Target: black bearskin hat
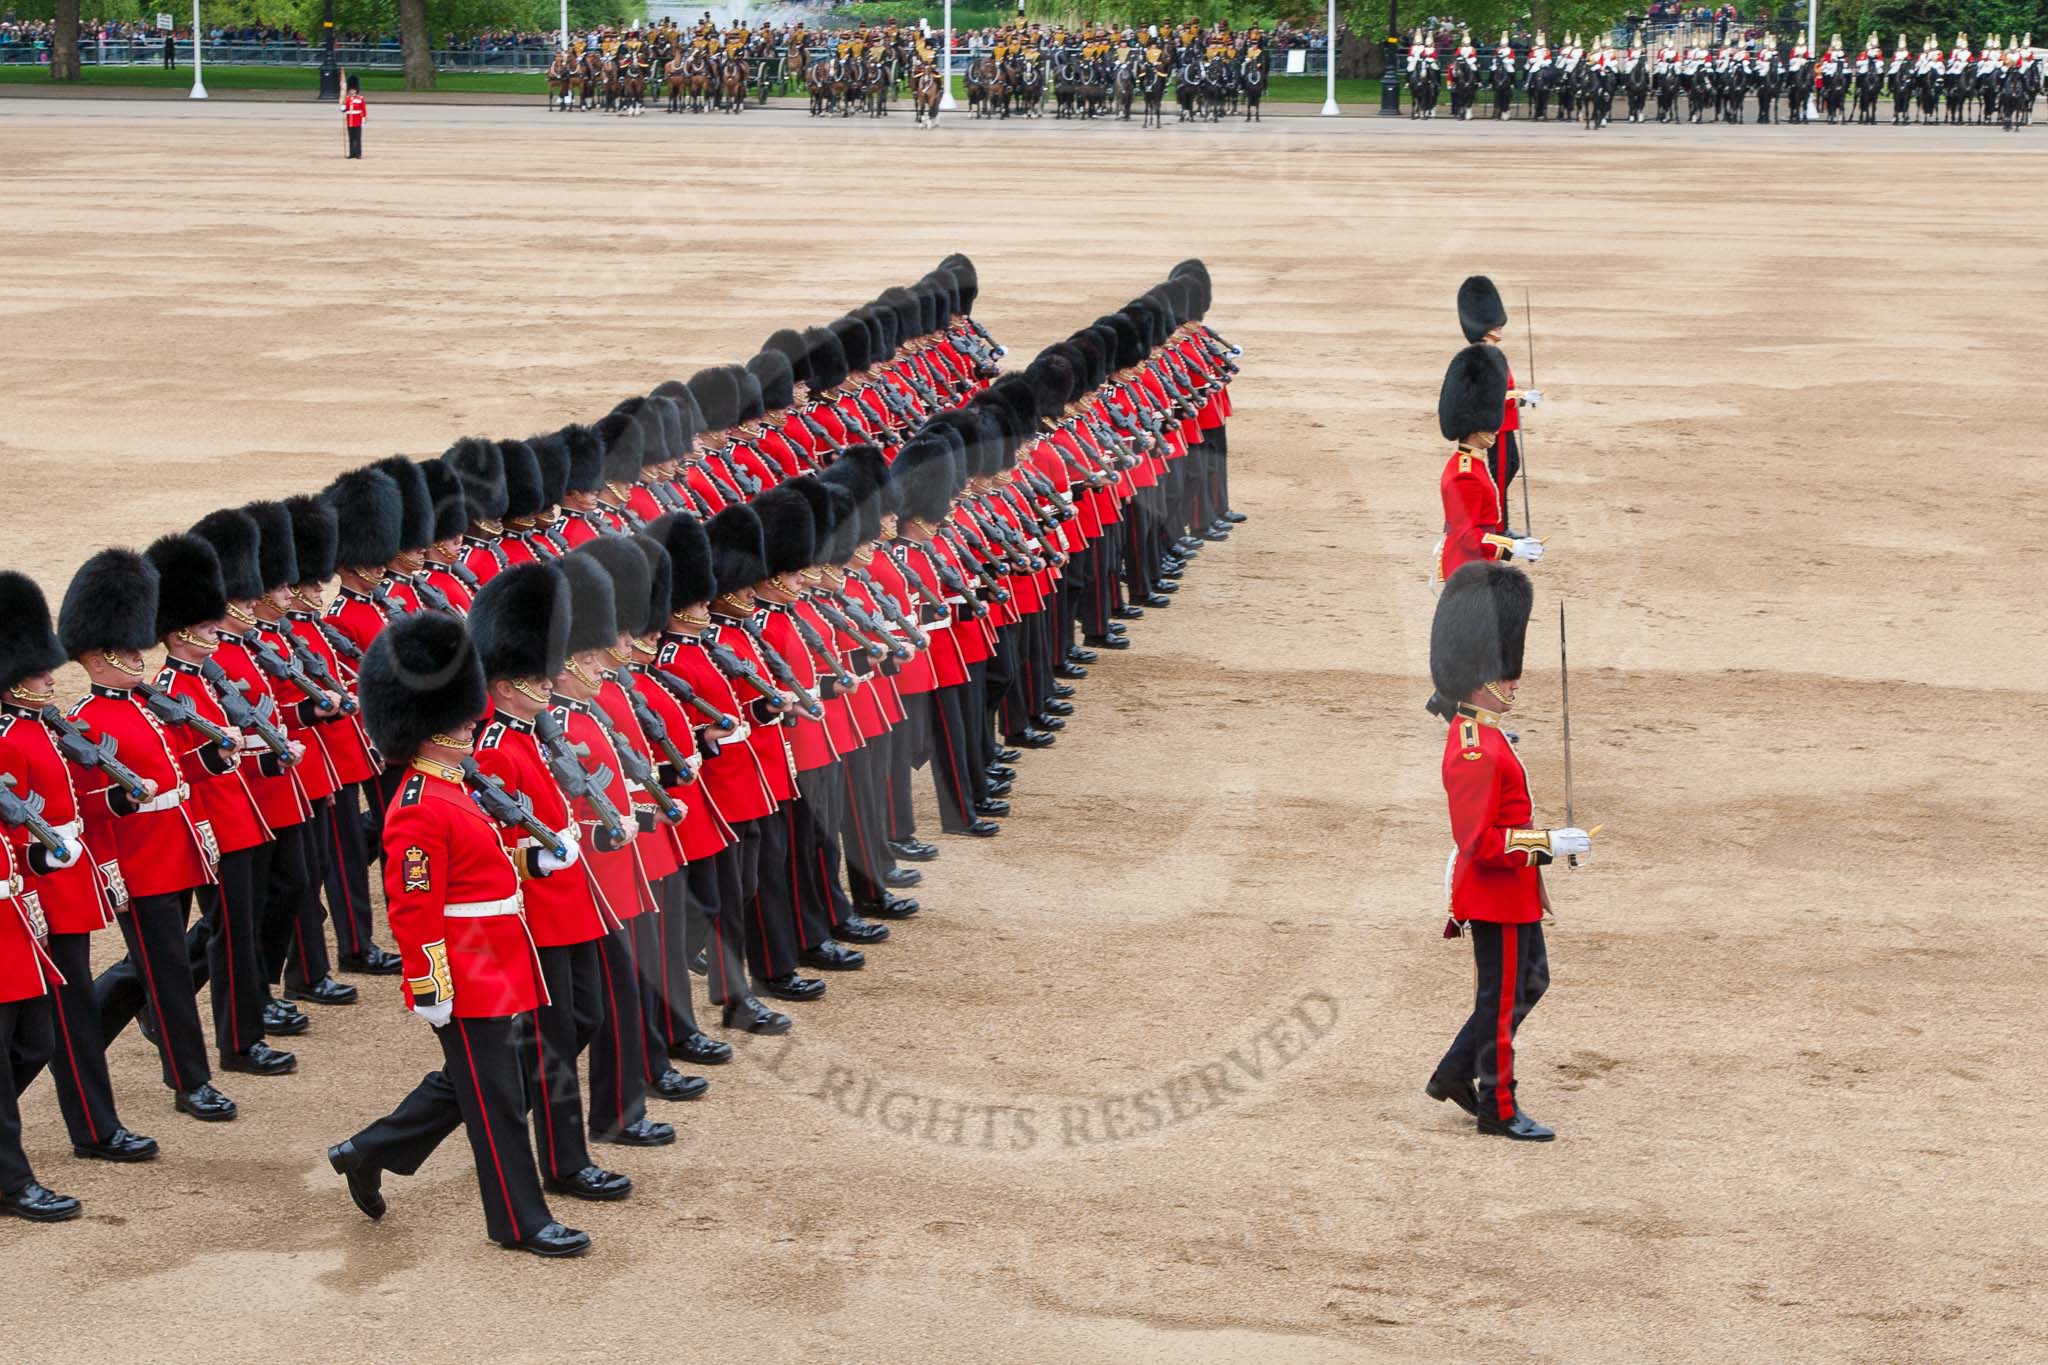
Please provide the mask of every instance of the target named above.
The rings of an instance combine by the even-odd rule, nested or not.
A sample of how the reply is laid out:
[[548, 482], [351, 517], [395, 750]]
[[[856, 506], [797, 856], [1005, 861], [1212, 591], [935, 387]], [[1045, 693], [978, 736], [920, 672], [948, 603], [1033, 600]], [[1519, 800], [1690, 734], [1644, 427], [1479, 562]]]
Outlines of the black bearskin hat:
[[[399, 552], [399, 528], [403, 513], [402, 493], [388, 475], [367, 466], [338, 476], [324, 494], [334, 507], [338, 521], [337, 566], [344, 568], [378, 568], [387, 565]], [[233, 581], [229, 581], [230, 598], [235, 598]], [[222, 549], [219, 540], [214, 541], [217, 550]]]
[[684, 381], [670, 379], [657, 386], [656, 393], [674, 399], [681, 409], [686, 436], [693, 441], [696, 434], [711, 429], [693, 392]]
[[963, 311], [960, 305], [960, 287], [958, 277], [950, 270], [936, 269], [922, 278], [940, 297], [940, 316], [937, 330], [943, 330], [953, 315]]
[[291, 521], [291, 530], [299, 571], [299, 583], [323, 583], [334, 575], [339, 532], [338, 521], [333, 505], [323, 496], [297, 495], [285, 500]]
[[555, 565], [567, 583], [570, 612], [567, 645], [570, 655], [615, 646], [619, 631], [610, 576], [595, 557], [578, 552], [561, 557]]
[[[567, 474], [563, 491], [594, 492], [601, 488], [605, 480], [605, 440], [597, 430], [582, 424], [570, 424], [559, 432], [567, 458]], [[637, 466], [637, 444], [634, 458]], [[637, 443], [637, 430], [633, 436]]]
[[564, 430], [529, 438], [528, 443], [534, 452], [539, 471], [543, 497], [542, 510], [559, 504], [571, 486], [572, 460], [568, 438]]
[[144, 553], [157, 574], [159, 587], [154, 630], [158, 640], [199, 625], [217, 622], [227, 615], [227, 604], [217, 553], [206, 540], [188, 533], [174, 533], [157, 539]]
[[1458, 352], [1449, 363], [1440, 389], [1439, 424], [1443, 438], [1457, 443], [1475, 432], [1496, 432], [1503, 422], [1509, 375], [1504, 354], [1496, 347], [1474, 344]]
[[821, 395], [843, 384], [850, 372], [843, 346], [836, 331], [821, 326], [806, 329], [803, 338], [806, 349], [807, 386], [813, 394]]
[[712, 366], [694, 373], [688, 382], [688, 388], [704, 419], [704, 430], [719, 431], [737, 424], [739, 420], [740, 396], [737, 385], [729, 367]]
[[841, 347], [847, 375], [864, 370], [871, 364], [872, 335], [866, 323], [856, 316], [848, 315], [832, 322], [828, 328]]
[[375, 463], [372, 467], [386, 474], [398, 486], [402, 501], [399, 552], [419, 551], [431, 544], [433, 537], [433, 504], [420, 466], [404, 456], [392, 456]]
[[630, 486], [638, 480], [645, 448], [644, 434], [634, 414], [615, 409], [597, 422], [593, 428], [577, 428], [592, 435], [587, 445], [575, 437], [571, 438], [572, 456], [593, 450], [597, 457], [595, 482], [585, 483], [592, 473], [580, 457], [572, 464], [571, 487], [581, 491], [595, 491], [609, 482]]
[[649, 593], [641, 635], [658, 635], [666, 631], [673, 608], [674, 570], [670, 554], [657, 539], [643, 531], [628, 538], [640, 551], [646, 563], [649, 577]]
[[752, 504], [762, 529], [765, 564], [769, 575], [793, 572], [812, 565], [815, 549], [816, 529], [809, 501], [802, 493], [786, 484], [758, 494]]
[[793, 406], [795, 373], [789, 357], [783, 351], [770, 349], [760, 352], [746, 362], [746, 368], [759, 382], [763, 411], [773, 412]]
[[555, 678], [564, 668], [571, 610], [567, 583], [553, 563], [521, 563], [502, 570], [479, 589], [467, 619], [484, 674], [489, 679]]
[[1129, 316], [1122, 314], [1109, 314], [1096, 319], [1096, 328], [1107, 328], [1116, 335], [1115, 353], [1109, 358], [1112, 370], [1120, 371], [1139, 364], [1145, 358], [1145, 348], [1136, 325]]
[[693, 434], [681, 403], [669, 395], [657, 393], [647, 399], [647, 408], [655, 415], [662, 435], [660, 452], [650, 452], [644, 460], [645, 464], [653, 465], [683, 458], [689, 452]]
[[407, 764], [435, 734], [446, 734], [484, 716], [489, 708], [484, 675], [476, 650], [461, 620], [440, 612], [420, 612], [397, 618], [379, 633], [364, 656], [358, 682], [362, 721], [387, 763]]
[[1486, 684], [1521, 677], [1526, 633], [1533, 602], [1532, 580], [1521, 569], [1500, 562], [1474, 561], [1461, 566], [1445, 584], [1436, 606], [1430, 641], [1430, 674], [1437, 693], [1447, 701], [1458, 702]]
[[870, 339], [869, 366], [876, 366], [892, 357], [896, 349], [896, 321], [894, 312], [884, 307], [871, 303], [855, 311], [854, 315], [868, 328]]
[[1478, 343], [1492, 329], [1506, 327], [1507, 315], [1502, 300], [1496, 287], [1489, 277], [1476, 274], [1464, 280], [1458, 288], [1457, 305], [1460, 326], [1467, 343]]
[[780, 487], [791, 489], [803, 497], [812, 518], [814, 564], [829, 562], [822, 556], [838, 523], [833, 510], [834, 505], [830, 493], [815, 477], [800, 477], [788, 481]]
[[464, 489], [459, 477], [443, 460], [428, 461], [420, 466], [428, 491], [433, 511], [432, 540], [437, 543], [460, 538], [474, 518], [468, 506]]
[[737, 365], [729, 367], [735, 385], [740, 395], [739, 422], [750, 422], [762, 417], [765, 411], [762, 385], [758, 376], [744, 366]]
[[917, 334], [923, 336], [937, 332], [944, 324], [947, 294], [931, 277], [925, 277], [912, 287], [911, 292], [919, 307], [919, 319]]
[[216, 551], [225, 592], [229, 601], [250, 601], [262, 596], [265, 590], [259, 543], [260, 531], [254, 519], [241, 509], [223, 509], [205, 516], [191, 528], [192, 533], [207, 541]]
[[47, 602], [39, 585], [23, 573], [11, 571], [0, 572], [0, 691], [8, 690], [28, 677], [54, 670], [65, 662], [65, 654], [53, 630]]
[[[706, 528], [715, 590], [719, 594], [749, 586], [769, 578], [760, 519], [747, 504], [735, 504], [722, 510], [713, 517]], [[693, 600], [678, 591], [678, 598], [686, 602]]]
[[798, 484], [815, 483], [826, 497], [824, 523], [831, 527], [828, 534], [821, 538], [816, 553], [820, 563], [838, 565], [846, 563], [852, 556], [861, 539], [859, 534], [860, 522], [853, 492], [841, 483], [821, 479], [797, 479]]
[[290, 512], [280, 501], [261, 501], [248, 504], [242, 509], [255, 523], [258, 533], [258, 562], [262, 590], [266, 593], [280, 587], [288, 587], [301, 581]]
[[580, 555], [590, 557], [605, 571], [612, 586], [615, 634], [643, 635], [649, 627], [646, 618], [650, 588], [647, 560], [642, 552], [622, 536], [607, 536], [584, 543], [570, 556]]
[[783, 328], [772, 333], [762, 345], [762, 350], [780, 353], [790, 364], [793, 380], [807, 383], [810, 377], [809, 362], [809, 350], [802, 334], [793, 329]]
[[1035, 385], [1028, 377], [1031, 371], [1007, 373], [977, 396], [986, 404], [1000, 405], [1009, 412], [1011, 428], [1019, 442], [1038, 432], [1040, 413]]
[[669, 557], [671, 578], [670, 591], [672, 609], [709, 601], [717, 594], [712, 569], [712, 550], [703, 524], [687, 513], [672, 513], [659, 518], [648, 526], [647, 533], [663, 547]]
[[60, 607], [58, 637], [67, 659], [78, 659], [95, 651], [144, 650], [156, 643], [155, 625], [159, 583], [157, 571], [144, 556], [128, 549], [105, 549], [88, 559], [73, 576]]
[[958, 296], [958, 311], [964, 314], [971, 313], [975, 299], [978, 295], [978, 275], [971, 261], [962, 253], [953, 253], [940, 262], [939, 268], [952, 274], [957, 284]]
[[471, 516], [476, 521], [496, 521], [507, 514], [509, 495], [504, 458], [498, 443], [480, 438], [466, 437], [457, 441], [441, 458], [461, 483], [465, 502]]
[[856, 444], [849, 447], [818, 476], [826, 483], [843, 489], [851, 495], [856, 523], [852, 543], [856, 545], [878, 538], [880, 532], [880, 519], [883, 511], [881, 489], [889, 474], [888, 463], [877, 448], [868, 444]]
[[1084, 364], [1077, 373], [1072, 398], [1077, 399], [1092, 391], [1103, 382], [1108, 372], [1108, 355], [1113, 346], [1102, 335], [1087, 328], [1070, 335], [1069, 342], [1082, 357]]
[[1043, 350], [1024, 371], [1035, 410], [1033, 418], [1054, 418], [1062, 414], [1074, 391], [1080, 358], [1078, 350], [1067, 343], [1058, 343]]
[[900, 515], [936, 525], [944, 521], [959, 483], [945, 439], [936, 433], [920, 433], [902, 446], [893, 467], [893, 477], [900, 489]]
[[1188, 260], [1176, 265], [1170, 273], [1169, 278], [1182, 284], [1187, 292], [1190, 319], [1200, 320], [1211, 304], [1211, 284], [1206, 268], [1199, 260]]
[[531, 443], [521, 440], [511, 440], [498, 443], [507, 492], [504, 516], [524, 519], [536, 516], [548, 505], [543, 478], [536, 452]]

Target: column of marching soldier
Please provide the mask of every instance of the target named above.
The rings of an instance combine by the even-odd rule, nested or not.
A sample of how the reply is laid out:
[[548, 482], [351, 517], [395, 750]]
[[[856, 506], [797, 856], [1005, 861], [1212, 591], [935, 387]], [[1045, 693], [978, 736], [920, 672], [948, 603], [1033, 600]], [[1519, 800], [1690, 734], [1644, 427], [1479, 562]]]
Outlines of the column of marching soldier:
[[[298, 1005], [351, 1003], [326, 946], [329, 919], [344, 970], [402, 976], [404, 1003], [431, 1023], [445, 1060], [393, 1112], [327, 1153], [363, 1213], [382, 1216], [384, 1172], [411, 1173], [458, 1124], [467, 1128], [491, 1238], [542, 1255], [580, 1253], [590, 1239], [554, 1221], [544, 1195], [624, 1199], [632, 1183], [593, 1160], [590, 1142], [653, 1147], [675, 1139], [646, 1101], [696, 1099], [708, 1086], [670, 1064], [717, 1065], [733, 1051], [698, 1028], [691, 977], [702, 974], [725, 1029], [780, 1034], [792, 1020], [761, 1002], [818, 999], [826, 972], [851, 971], [919, 905], [900, 896], [940, 850], [917, 836], [912, 772], [929, 767], [944, 833], [995, 836], [1021, 751], [1053, 744], [1087, 664], [1130, 645], [1123, 622], [1168, 603], [1187, 560], [1230, 528], [1224, 422], [1236, 352], [1204, 325], [1210, 279], [1198, 261], [1003, 376], [1000, 349], [970, 315], [979, 286], [972, 263], [960, 257], [823, 327], [775, 331], [758, 355], [625, 400], [600, 420], [526, 440], [464, 439], [430, 462], [395, 457], [340, 475], [323, 493], [221, 510], [145, 549], [98, 552], [69, 583], [53, 628], [43, 593], [20, 573], [0, 574], [0, 875], [0, 1024], [14, 1083], [0, 1086], [0, 1209], [39, 1222], [75, 1217], [79, 1202], [38, 1185], [22, 1151], [18, 1096], [46, 1068], [77, 1155], [129, 1163], [158, 1153], [118, 1115], [104, 1052], [131, 1021], [154, 1043], [177, 1111], [215, 1122], [238, 1112], [214, 1084], [196, 991], [207, 984], [221, 1069], [275, 1077], [297, 1062], [267, 1040], [311, 1027]], [[118, 925], [128, 954], [94, 980], [89, 937]], [[62, 711], [53, 671], [69, 659], [85, 670], [91, 695]], [[379, 864], [394, 954], [375, 943], [370, 866]]]

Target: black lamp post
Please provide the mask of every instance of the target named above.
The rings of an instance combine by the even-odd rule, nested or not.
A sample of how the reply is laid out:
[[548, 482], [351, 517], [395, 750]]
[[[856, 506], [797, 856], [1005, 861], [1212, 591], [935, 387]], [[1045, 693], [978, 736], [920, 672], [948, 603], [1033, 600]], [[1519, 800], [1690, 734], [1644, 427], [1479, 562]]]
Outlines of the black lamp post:
[[340, 70], [336, 54], [336, 42], [333, 0], [326, 0], [322, 24], [322, 31], [324, 43], [324, 57], [320, 70], [319, 99], [330, 102], [337, 101], [340, 96]]
[[1400, 112], [1400, 77], [1399, 60], [1401, 53], [1400, 30], [1398, 15], [1398, 0], [1389, 0], [1389, 15], [1385, 40], [1380, 115], [1385, 116], [1398, 116]]

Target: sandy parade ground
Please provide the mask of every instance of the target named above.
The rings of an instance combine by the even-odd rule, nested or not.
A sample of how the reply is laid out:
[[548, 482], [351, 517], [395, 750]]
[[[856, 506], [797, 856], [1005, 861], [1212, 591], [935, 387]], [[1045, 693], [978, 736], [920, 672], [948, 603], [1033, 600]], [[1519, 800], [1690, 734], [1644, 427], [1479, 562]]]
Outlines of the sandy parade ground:
[[[367, 161], [345, 163], [327, 106], [0, 100], [0, 481], [11, 509], [0, 564], [32, 571], [55, 598], [93, 548], [143, 543], [220, 505], [311, 489], [364, 459], [594, 419], [627, 393], [753, 351], [773, 327], [820, 323], [964, 249], [980, 269], [979, 317], [1017, 363], [1198, 254], [1215, 276], [1214, 326], [1245, 351], [1231, 431], [1233, 501], [1251, 517], [1087, 680], [1059, 745], [1027, 759], [1000, 839], [943, 842], [911, 920], [780, 1039], [746, 1040], [700, 1104], [656, 1106], [678, 1146], [601, 1154], [639, 1186], [627, 1204], [556, 1206], [599, 1245], [579, 1263], [505, 1256], [483, 1239], [467, 1151], [453, 1139], [374, 1225], [356, 1215], [322, 1153], [409, 1089], [436, 1053], [387, 980], [315, 1019], [294, 1078], [221, 1077], [242, 1118], [209, 1128], [173, 1114], [147, 1045], [131, 1030], [111, 1056], [125, 1119], [165, 1144], [154, 1166], [74, 1161], [47, 1081], [25, 1096], [28, 1150], [44, 1182], [87, 1201], [77, 1224], [0, 1227], [12, 1359], [553, 1361], [628, 1357], [884, 1360], [2038, 1360], [2048, 1356], [2041, 1025], [2048, 905], [2040, 888], [2039, 464], [2040, 130], [1551, 127], [1297, 118], [1208, 129], [822, 122], [779, 110], [726, 118], [547, 116], [538, 108], [372, 105]], [[1514, 313], [1509, 352], [1526, 382], [1525, 287], [1545, 407], [1528, 418], [1533, 529], [1546, 537], [1519, 726], [1542, 824], [1564, 824], [1554, 611], [1570, 606], [1576, 817], [1606, 830], [1586, 867], [1554, 872], [1553, 989], [1521, 1035], [1522, 1101], [1561, 1138], [1540, 1149], [1483, 1138], [1420, 1087], [1470, 997], [1469, 951], [1442, 939], [1442, 726], [1422, 711], [1441, 459], [1432, 405], [1457, 333], [1453, 291], [1474, 270], [1494, 276]]]

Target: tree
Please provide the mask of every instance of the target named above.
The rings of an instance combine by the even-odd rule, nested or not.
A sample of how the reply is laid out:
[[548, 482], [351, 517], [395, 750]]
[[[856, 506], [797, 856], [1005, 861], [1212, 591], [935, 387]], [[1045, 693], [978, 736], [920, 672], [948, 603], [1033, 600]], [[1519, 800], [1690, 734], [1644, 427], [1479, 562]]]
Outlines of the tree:
[[433, 90], [437, 84], [426, 15], [425, 0], [398, 0], [400, 39], [406, 91]]
[[55, 15], [55, 30], [50, 67], [51, 79], [63, 81], [78, 81], [82, 77], [78, 44], [80, 21], [80, 0], [57, 0]]

